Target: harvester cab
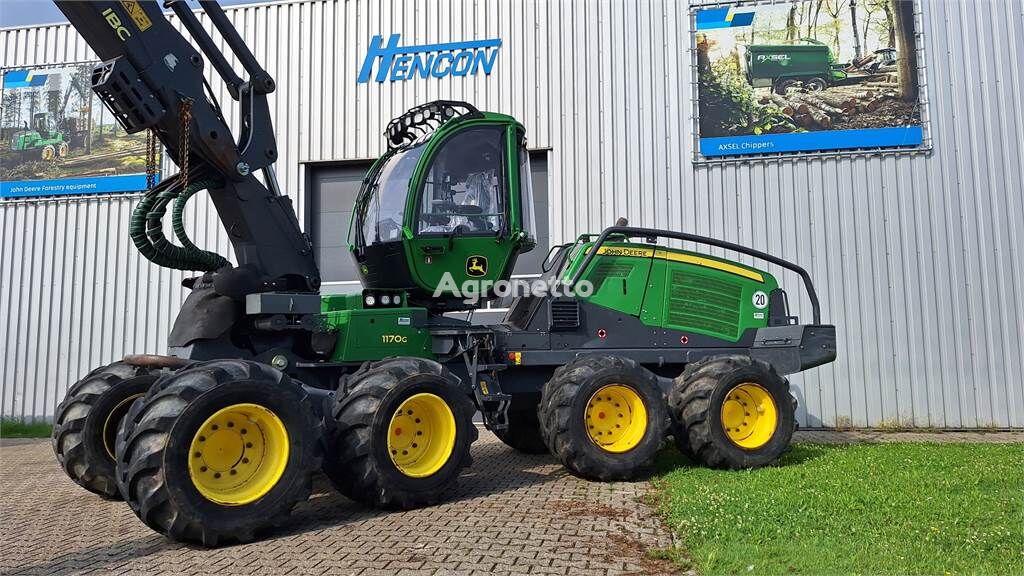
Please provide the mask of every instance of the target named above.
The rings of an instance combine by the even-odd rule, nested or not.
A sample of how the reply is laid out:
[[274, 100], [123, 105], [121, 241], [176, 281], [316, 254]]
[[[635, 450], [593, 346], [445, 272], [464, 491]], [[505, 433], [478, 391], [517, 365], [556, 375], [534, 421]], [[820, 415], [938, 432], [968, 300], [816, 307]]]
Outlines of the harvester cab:
[[434, 311], [455, 310], [470, 307], [450, 289], [467, 281], [492, 282], [509, 278], [518, 254], [533, 249], [533, 206], [523, 125], [508, 115], [481, 112], [468, 103], [450, 101], [438, 101], [416, 107], [390, 122], [385, 132], [389, 150], [370, 168], [358, 197], [349, 234], [351, 249], [366, 288], [378, 294], [407, 293], [411, 302]]
[[53, 127], [51, 123], [49, 114], [44, 112], [36, 113], [33, 119], [33, 129], [39, 134], [41, 138], [46, 139], [53, 137]]

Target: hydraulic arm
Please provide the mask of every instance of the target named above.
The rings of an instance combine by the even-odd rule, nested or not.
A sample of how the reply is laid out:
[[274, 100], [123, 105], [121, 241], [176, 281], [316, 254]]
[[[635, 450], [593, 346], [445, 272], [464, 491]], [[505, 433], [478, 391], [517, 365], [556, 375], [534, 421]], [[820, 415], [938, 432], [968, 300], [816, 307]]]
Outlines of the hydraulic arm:
[[[195, 47], [168, 21], [156, 0], [90, 1], [56, 0], [56, 4], [103, 62], [93, 72], [91, 84], [129, 134], [150, 129], [181, 171], [149, 192], [133, 219], [132, 238], [143, 254], [160, 265], [189, 270], [218, 271], [214, 286], [226, 286], [233, 297], [255, 292], [278, 290], [316, 293], [321, 282], [308, 238], [302, 233], [289, 198], [279, 191], [273, 167], [278, 155], [266, 96], [276, 88], [273, 78], [261, 67], [215, 0], [200, 0], [208, 17], [249, 77], [241, 79], [184, 0], [169, 0], [163, 5], [172, 9], [185, 30], [192, 36]], [[181, 209], [189, 197], [206, 187], [234, 248], [239, 268], [228, 269], [226, 260], [192, 245], [181, 226]], [[239, 136], [236, 140], [202, 73], [208, 59], [238, 104]], [[160, 220], [170, 202], [174, 201], [175, 231], [182, 245], [175, 245], [164, 237]], [[254, 176], [262, 171], [262, 182]]]

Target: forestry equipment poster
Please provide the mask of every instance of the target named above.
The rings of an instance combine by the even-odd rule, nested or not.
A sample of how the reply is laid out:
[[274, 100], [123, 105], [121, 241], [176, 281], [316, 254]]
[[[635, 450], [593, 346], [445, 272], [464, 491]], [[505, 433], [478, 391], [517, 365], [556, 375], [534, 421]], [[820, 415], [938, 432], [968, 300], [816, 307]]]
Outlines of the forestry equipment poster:
[[919, 54], [915, 40], [915, 3], [911, 0], [788, 0], [755, 4], [735, 2], [705, 5], [693, 9], [696, 82], [698, 98], [698, 159], [709, 160], [736, 156], [807, 152], [924, 148], [922, 89], [918, 66]]
[[92, 90], [90, 78], [95, 62], [50, 67], [25, 68], [4, 70], [0, 104], [0, 198], [37, 197], [141, 191], [147, 188], [147, 166], [153, 170], [152, 179], [154, 183], [159, 179], [159, 146], [149, 155], [146, 132], [128, 135]]

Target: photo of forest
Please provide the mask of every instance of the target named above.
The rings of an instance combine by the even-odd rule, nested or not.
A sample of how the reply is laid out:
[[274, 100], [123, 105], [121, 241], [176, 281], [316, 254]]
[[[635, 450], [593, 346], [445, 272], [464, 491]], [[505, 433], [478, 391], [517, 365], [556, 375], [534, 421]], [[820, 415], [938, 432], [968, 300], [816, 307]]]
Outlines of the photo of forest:
[[8, 70], [4, 72], [4, 84], [0, 100], [0, 180], [5, 182], [115, 176], [146, 173], [146, 136], [144, 132], [128, 135], [91, 89], [90, 77], [95, 63], [84, 63], [60, 68], [38, 68], [30, 70]]
[[[696, 57], [700, 138], [794, 134], [830, 131], [855, 131], [859, 137], [865, 129], [921, 126], [920, 92], [914, 20], [916, 4], [911, 0], [787, 0], [766, 4], [726, 6], [697, 10]], [[844, 144], [840, 133], [835, 134], [835, 148], [858, 147], [856, 142]], [[756, 146], [739, 152], [757, 152]], [[821, 149], [819, 138], [813, 149]]]

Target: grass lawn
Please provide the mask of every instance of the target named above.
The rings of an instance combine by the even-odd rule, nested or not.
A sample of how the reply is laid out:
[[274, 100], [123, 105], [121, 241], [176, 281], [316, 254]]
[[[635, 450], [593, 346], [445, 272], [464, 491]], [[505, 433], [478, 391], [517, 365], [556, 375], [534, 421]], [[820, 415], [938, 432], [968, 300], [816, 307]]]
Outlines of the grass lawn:
[[796, 445], [776, 467], [740, 472], [717, 471], [694, 466], [674, 450], [665, 450], [659, 457], [660, 478], [656, 481], [659, 511], [686, 549], [656, 551], [704, 574], [1011, 574], [1024, 575], [1024, 444], [864, 444], [845, 446]]
[[3, 419], [0, 422], [0, 437], [7, 438], [47, 438], [51, 436], [52, 425], [45, 423], [23, 423], [15, 420]]

